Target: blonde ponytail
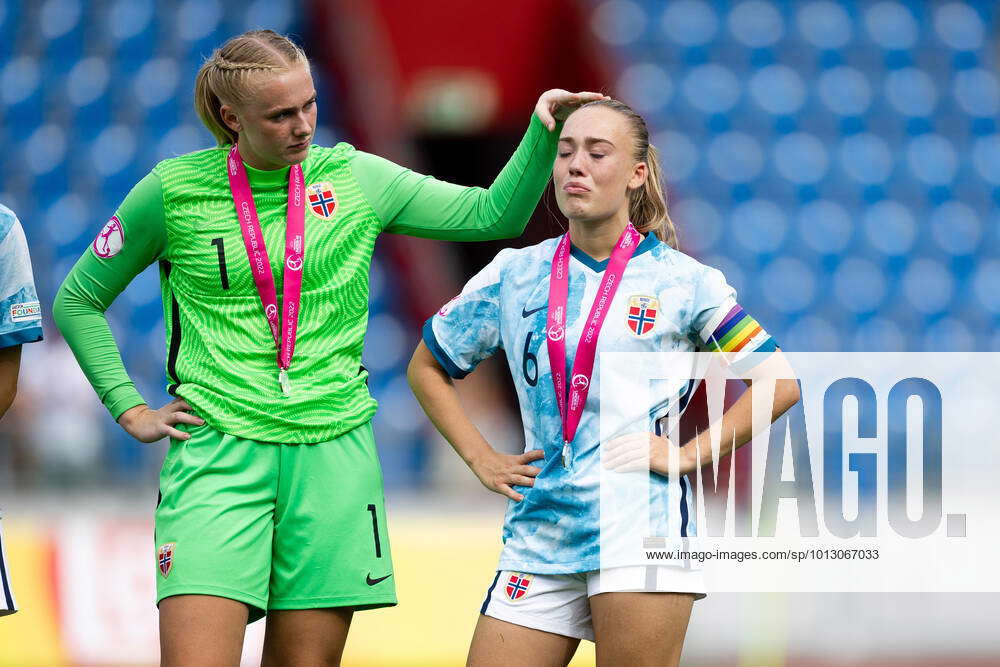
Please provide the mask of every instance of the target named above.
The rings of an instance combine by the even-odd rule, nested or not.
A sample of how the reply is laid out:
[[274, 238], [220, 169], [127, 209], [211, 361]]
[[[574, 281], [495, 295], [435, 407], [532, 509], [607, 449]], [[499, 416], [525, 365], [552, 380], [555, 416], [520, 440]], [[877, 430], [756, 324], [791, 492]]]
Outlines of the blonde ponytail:
[[629, 210], [630, 218], [636, 226], [637, 230], [643, 233], [652, 232], [661, 240], [675, 249], [679, 247], [675, 225], [669, 215], [662, 180], [662, 168], [660, 163], [658, 150], [651, 144], [647, 144], [647, 153], [645, 161], [648, 169], [647, 178], [642, 186], [630, 194]]

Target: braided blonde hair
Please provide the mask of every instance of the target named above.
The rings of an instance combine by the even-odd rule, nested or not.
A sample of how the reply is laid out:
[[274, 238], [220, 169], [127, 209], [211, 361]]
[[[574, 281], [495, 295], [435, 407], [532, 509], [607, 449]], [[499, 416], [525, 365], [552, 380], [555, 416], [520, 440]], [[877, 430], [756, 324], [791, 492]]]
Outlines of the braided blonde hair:
[[255, 92], [253, 79], [263, 72], [285, 72], [300, 64], [309, 67], [309, 62], [303, 50], [288, 38], [270, 30], [254, 30], [232, 38], [214, 52], [202, 65], [197, 75], [195, 85], [195, 108], [203, 123], [216, 139], [219, 145], [234, 144], [239, 135], [227, 125], [222, 117], [221, 108], [223, 104], [240, 105], [249, 100]]
[[628, 121], [634, 143], [634, 160], [647, 164], [648, 172], [644, 185], [629, 192], [629, 218], [639, 232], [644, 234], [652, 232], [662, 241], [674, 248], [679, 248], [676, 228], [669, 214], [662, 181], [662, 170], [658, 151], [649, 141], [649, 133], [644, 119], [630, 107], [621, 101], [612, 99], [592, 101], [578, 108], [582, 109], [598, 106], [609, 108], [623, 115]]

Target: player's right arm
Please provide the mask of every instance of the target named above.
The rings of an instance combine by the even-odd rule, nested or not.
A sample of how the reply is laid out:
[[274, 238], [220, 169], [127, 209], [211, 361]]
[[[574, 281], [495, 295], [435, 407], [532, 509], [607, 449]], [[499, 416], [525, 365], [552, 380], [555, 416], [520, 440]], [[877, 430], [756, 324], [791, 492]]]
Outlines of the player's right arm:
[[535, 450], [518, 455], [507, 455], [494, 450], [465, 412], [451, 378], [422, 340], [415, 351], [408, 366], [407, 377], [414, 394], [432, 423], [484, 485], [490, 490], [520, 502], [524, 496], [513, 489], [512, 486], [532, 486], [539, 469], [528, 464], [545, 457], [543, 450]]
[[[176, 399], [160, 410], [150, 409], [127, 374], [105, 314], [112, 302], [139, 273], [156, 260], [163, 257], [166, 247], [166, 232], [160, 178], [155, 172], [149, 174], [130, 191], [116, 213], [64, 280], [56, 296], [53, 313], [57, 325], [105, 407], [127, 432], [143, 442], [152, 442], [166, 436], [185, 440], [190, 436], [172, 427], [178, 422], [202, 424], [200, 419], [184, 411], [191, 409], [182, 399]], [[114, 226], [114, 220], [120, 226], [121, 236]]]
[[407, 376], [414, 394], [432, 423], [487, 488], [517, 501], [524, 499], [512, 486], [533, 486], [539, 468], [528, 464], [545, 457], [543, 450], [535, 450], [518, 455], [506, 455], [493, 449], [466, 414], [452, 380], [465, 377], [483, 360], [493, 355], [501, 346], [499, 296], [500, 278], [506, 251], [502, 251], [495, 260], [469, 281], [460, 295], [447, 304], [425, 324], [422, 339], [415, 351], [408, 367]]
[[27, 242], [21, 225], [15, 214], [0, 204], [0, 419], [5, 414], [15, 399], [23, 344], [42, 340], [41, 311], [33, 280]]
[[21, 344], [8, 347], [0, 348], [0, 418], [2, 418], [13, 402], [16, 395], [21, 353]]

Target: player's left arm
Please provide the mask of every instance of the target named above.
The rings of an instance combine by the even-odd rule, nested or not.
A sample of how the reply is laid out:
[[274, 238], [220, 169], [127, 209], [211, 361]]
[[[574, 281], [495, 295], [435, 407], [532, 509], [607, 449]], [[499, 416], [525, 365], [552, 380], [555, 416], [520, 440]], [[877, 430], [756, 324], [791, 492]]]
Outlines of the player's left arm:
[[351, 159], [351, 169], [363, 192], [382, 222], [384, 232], [453, 241], [479, 241], [516, 237], [522, 233], [550, 178], [562, 121], [575, 108], [589, 101], [603, 99], [600, 93], [572, 93], [562, 90], [545, 91], [539, 99], [524, 137], [511, 158], [489, 188], [459, 186], [417, 173], [371, 154], [358, 152]]
[[[607, 468], [623, 472], [638, 470], [648, 465], [650, 470], [662, 475], [688, 473], [712, 460], [712, 432], [721, 432], [720, 458], [750, 441], [753, 436], [753, 394], [774, 387], [770, 423], [774, 422], [800, 399], [800, 389], [792, 369], [775, 341], [760, 324], [737, 303], [735, 290], [727, 284], [720, 271], [706, 268], [695, 290], [692, 309], [691, 336], [701, 350], [713, 352], [747, 384], [748, 390], [721, 416], [719, 424], [715, 424], [679, 447], [665, 437], [650, 433], [635, 433], [617, 438], [606, 445], [602, 461]], [[671, 450], [677, 450], [678, 470], [670, 471]]]
[[[750, 441], [755, 433], [753, 427], [753, 393], [767, 390], [773, 385], [772, 407], [769, 421], [773, 423], [800, 400], [800, 389], [794, 373], [780, 349], [776, 348], [766, 359], [745, 374], [744, 381], [749, 387], [722, 416], [718, 424], [701, 431], [682, 446], [677, 446], [666, 437], [652, 433], [635, 433], [622, 436], [609, 442], [602, 455], [602, 462], [605, 467], [618, 472], [631, 472], [642, 469], [647, 465], [651, 471], [664, 476], [686, 474], [712, 461], [712, 432], [717, 427], [721, 433], [719, 455], [720, 459]], [[671, 459], [675, 455], [678, 468], [671, 472]], [[677, 450], [676, 454], [671, 455], [671, 450]]]
[[[690, 332], [700, 349], [712, 352], [748, 385], [748, 389], [721, 417], [721, 457], [749, 442], [753, 435], [752, 403], [754, 392], [774, 385], [774, 395], [769, 423], [773, 422], [799, 400], [799, 389], [794, 373], [774, 339], [754, 317], [739, 305], [735, 289], [729, 285], [721, 272], [704, 266], [695, 288]], [[688, 471], [711, 461], [711, 441], [708, 430], [683, 445], [680, 449]], [[666, 475], [664, 448], [660, 447], [654, 461], [656, 471]]]
[[[721, 434], [719, 455], [720, 459], [750, 441], [754, 435], [753, 422], [753, 395], [755, 391], [767, 391], [763, 387], [775, 387], [769, 420], [771, 424], [800, 400], [800, 390], [793, 371], [779, 348], [769, 355], [766, 360], [747, 373], [751, 376], [743, 379], [748, 388], [721, 417], [719, 428]], [[705, 429], [679, 448], [680, 467], [677, 474], [684, 474], [713, 461], [711, 429]], [[669, 441], [664, 441], [650, 451], [650, 470], [665, 476], [670, 473]]]

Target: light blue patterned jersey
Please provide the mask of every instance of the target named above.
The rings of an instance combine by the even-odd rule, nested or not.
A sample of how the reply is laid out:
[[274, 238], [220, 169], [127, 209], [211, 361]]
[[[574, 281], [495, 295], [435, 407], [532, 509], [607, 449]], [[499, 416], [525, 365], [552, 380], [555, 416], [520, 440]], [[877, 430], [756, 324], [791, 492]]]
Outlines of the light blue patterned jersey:
[[0, 348], [42, 340], [41, 309], [34, 285], [26, 240], [20, 223], [14, 213], [0, 204]]
[[[640, 243], [626, 269], [599, 336], [596, 362], [585, 407], [572, 447], [572, 466], [562, 466], [561, 422], [550, 372], [545, 333], [551, 265], [558, 239], [551, 239], [529, 248], [503, 250], [424, 326], [423, 339], [443, 368], [454, 378], [462, 378], [499, 349], [505, 349], [519, 401], [527, 450], [544, 449], [546, 459], [535, 463], [542, 468], [533, 487], [519, 489], [525, 499], [508, 503], [503, 533], [504, 545], [498, 569], [544, 574], [562, 574], [596, 570], [601, 566], [599, 516], [600, 353], [721, 350], [743, 354], [776, 350], [775, 341], [735, 303], [735, 292], [719, 272], [666, 245], [650, 234]], [[688, 478], [672, 485], [667, 478], [650, 472], [650, 535], [678, 537], [694, 535], [694, 515]], [[571, 256], [567, 308], [567, 378], [576, 347], [608, 261], [596, 261], [573, 246]], [[654, 432], [669, 406], [684, 398], [691, 385], [684, 382], [655, 391], [654, 405], [634, 406], [631, 429]]]

